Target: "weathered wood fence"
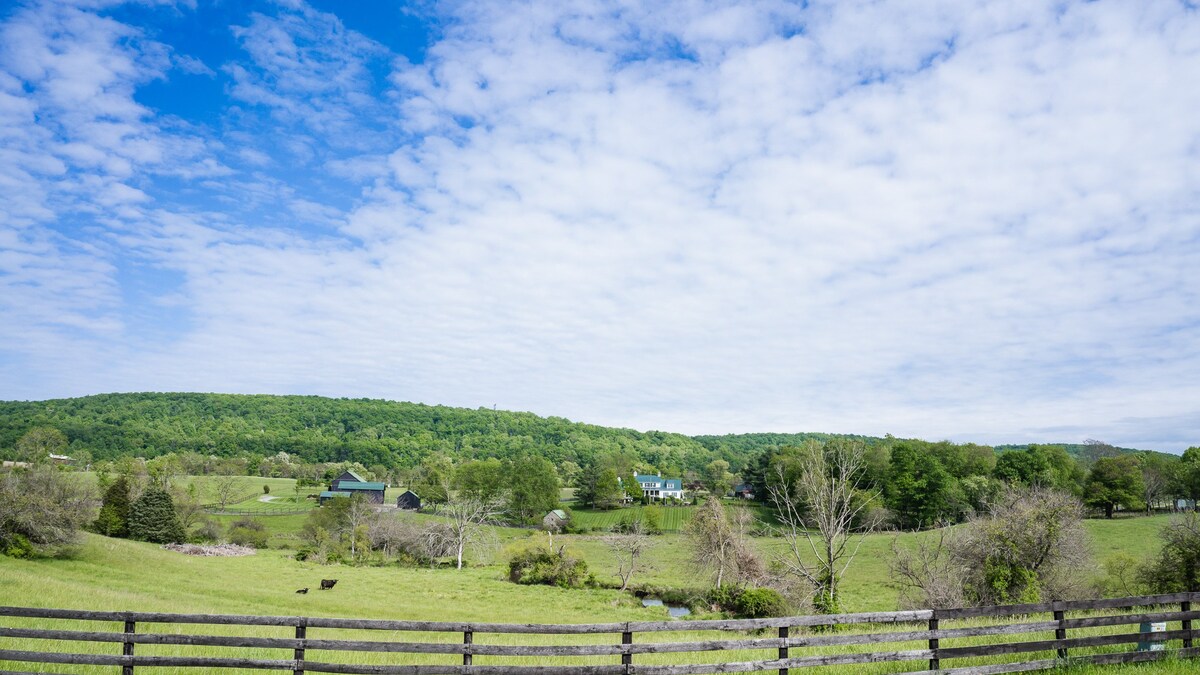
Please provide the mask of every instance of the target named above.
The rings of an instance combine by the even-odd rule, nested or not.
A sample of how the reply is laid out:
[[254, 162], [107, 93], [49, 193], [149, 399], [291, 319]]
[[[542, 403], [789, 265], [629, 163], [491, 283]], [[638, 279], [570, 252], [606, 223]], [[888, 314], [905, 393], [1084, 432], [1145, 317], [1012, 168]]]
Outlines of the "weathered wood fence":
[[[1198, 655], [1192, 623], [1200, 613], [1191, 609], [1200, 592], [1163, 595], [976, 608], [807, 616], [745, 620], [711, 620], [542, 625], [371, 620], [311, 617], [206, 615], [0, 607], [0, 668], [41, 664], [113, 667], [128, 675], [145, 668], [261, 669], [295, 673], [518, 675], [682, 675], [741, 672], [775, 672], [786, 675], [790, 669], [844, 665], [860, 669], [871, 663], [908, 662], [917, 672], [998, 673], [1047, 669], [1070, 662], [1109, 664]], [[285, 651], [275, 657], [213, 655], [213, 648]], [[117, 623], [119, 630], [81, 630], [61, 622]], [[1136, 626], [1150, 622], [1168, 622], [1164, 632], [1143, 633]], [[90, 643], [91, 649], [54, 650], [63, 643]], [[208, 634], [183, 630], [186, 625], [210, 626]], [[31, 671], [0, 669], [0, 675]], [[390, 632], [381, 639], [357, 638]], [[539, 644], [507, 644], [524, 639]], [[281, 636], [246, 636], [254, 632]]]

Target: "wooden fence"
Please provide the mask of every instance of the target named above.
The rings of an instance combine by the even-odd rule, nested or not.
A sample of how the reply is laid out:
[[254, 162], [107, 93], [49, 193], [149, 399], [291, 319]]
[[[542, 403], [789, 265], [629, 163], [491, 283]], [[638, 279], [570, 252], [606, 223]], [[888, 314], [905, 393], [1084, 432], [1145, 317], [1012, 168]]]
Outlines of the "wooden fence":
[[[1067, 663], [1109, 664], [1197, 656], [1192, 622], [1200, 613], [1191, 609], [1200, 592], [1165, 595], [976, 608], [807, 616], [745, 620], [707, 620], [544, 625], [371, 620], [311, 617], [204, 615], [0, 607], [0, 668], [29, 664], [107, 666], [128, 675], [145, 668], [261, 669], [302, 673], [516, 675], [687, 675], [707, 673], [774, 672], [787, 675], [789, 669], [843, 665], [857, 671], [875, 663], [906, 662], [917, 672], [996, 673], [1046, 669]], [[117, 630], [80, 630], [61, 622], [116, 622]], [[1165, 632], [1144, 633], [1136, 625], [1168, 621]], [[215, 654], [212, 648], [254, 650], [256, 654]], [[54, 650], [63, 643], [89, 643], [89, 649]], [[209, 626], [208, 633], [196, 632], [187, 626]], [[0, 675], [30, 671], [0, 670]]]

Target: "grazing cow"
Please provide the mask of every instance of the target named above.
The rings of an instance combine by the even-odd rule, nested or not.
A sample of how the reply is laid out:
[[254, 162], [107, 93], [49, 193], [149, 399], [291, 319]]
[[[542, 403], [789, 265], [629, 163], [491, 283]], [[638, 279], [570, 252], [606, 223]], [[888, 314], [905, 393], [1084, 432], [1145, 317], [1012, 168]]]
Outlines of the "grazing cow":
[[336, 579], [322, 579], [320, 589], [325, 590], [332, 589], [338, 580]]
[[307, 594], [309, 590], [310, 589], [306, 587], [295, 591], [298, 594]]

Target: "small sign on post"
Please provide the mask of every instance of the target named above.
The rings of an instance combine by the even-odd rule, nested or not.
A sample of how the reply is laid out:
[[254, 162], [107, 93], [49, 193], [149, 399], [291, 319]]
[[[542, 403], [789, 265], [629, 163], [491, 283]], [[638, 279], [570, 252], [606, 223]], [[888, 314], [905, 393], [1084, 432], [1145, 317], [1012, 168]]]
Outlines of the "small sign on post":
[[1142, 622], [1140, 625], [1140, 632], [1144, 635], [1143, 639], [1138, 642], [1137, 649], [1140, 652], [1157, 651], [1164, 651], [1166, 646], [1164, 642], [1160, 640], [1153, 640], [1150, 636], [1155, 633], [1166, 632], [1167, 626], [1167, 622]]

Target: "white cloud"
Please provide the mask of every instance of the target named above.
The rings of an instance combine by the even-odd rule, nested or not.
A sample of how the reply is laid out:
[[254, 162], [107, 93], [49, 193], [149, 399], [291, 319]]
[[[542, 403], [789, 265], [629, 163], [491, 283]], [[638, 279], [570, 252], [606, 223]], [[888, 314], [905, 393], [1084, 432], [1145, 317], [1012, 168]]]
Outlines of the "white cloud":
[[[848, 2], [640, 5], [633, 3], [458, 3], [420, 65], [397, 58], [387, 93], [373, 77], [383, 48], [303, 5], [260, 15], [235, 31], [249, 58], [227, 66], [237, 101], [271, 111], [277, 125], [270, 145], [244, 127], [224, 139], [261, 173], [210, 183], [225, 201], [187, 214], [150, 206], [147, 186], [103, 190], [167, 152], [120, 125], [89, 128], [83, 150], [59, 149], [53, 162], [0, 177], [36, 196], [66, 164], [100, 176], [96, 191], [138, 208], [119, 246], [182, 274], [192, 328], [177, 340], [122, 357], [96, 376], [94, 389], [173, 389], [336, 394], [533, 410], [601, 423], [694, 432], [816, 430], [1003, 441], [1105, 439], [1113, 443], [1175, 449], [1195, 443], [1200, 356], [1197, 346], [1200, 190], [1200, 18], [1170, 1], [1141, 3], [938, 3]], [[351, 199], [327, 200], [283, 171], [309, 161], [366, 187]], [[234, 204], [269, 208], [322, 228], [265, 229], [243, 219]], [[0, 119], [28, 129], [28, 100], [0, 79]], [[47, 202], [34, 199], [10, 207], [34, 219]], [[92, 157], [86, 149], [120, 148]]]

